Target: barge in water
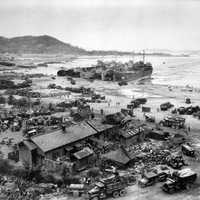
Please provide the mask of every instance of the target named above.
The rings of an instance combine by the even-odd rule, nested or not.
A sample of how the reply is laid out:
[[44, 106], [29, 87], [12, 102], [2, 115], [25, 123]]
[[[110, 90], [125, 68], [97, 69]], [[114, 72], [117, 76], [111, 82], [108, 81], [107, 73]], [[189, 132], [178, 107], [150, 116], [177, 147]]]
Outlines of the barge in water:
[[125, 63], [117, 62], [116, 61], [106, 62], [98, 60], [96, 65], [90, 66], [92, 67], [78, 68], [74, 68], [66, 70], [59, 70], [57, 73], [58, 76], [68, 76], [76, 78], [82, 78], [86, 79], [93, 80], [114, 81], [130, 81], [137, 80], [142, 78], [146, 78], [150, 77], [153, 71], [153, 67], [152, 67], [151, 63], [144, 63], [143, 61], [135, 62], [135, 63], [131, 60]]

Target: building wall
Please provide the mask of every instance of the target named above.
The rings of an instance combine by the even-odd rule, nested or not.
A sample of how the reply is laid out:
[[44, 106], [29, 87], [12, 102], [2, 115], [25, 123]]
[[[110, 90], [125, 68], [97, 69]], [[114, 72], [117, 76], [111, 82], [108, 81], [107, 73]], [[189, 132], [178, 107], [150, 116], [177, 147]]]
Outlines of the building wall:
[[23, 164], [25, 166], [32, 168], [32, 156], [31, 152], [27, 147], [23, 145], [24, 146], [20, 146], [19, 149], [19, 159]]
[[[66, 152], [65, 148], [70, 146], [72, 147], [76, 145], [76, 144], [80, 144], [84, 146], [86, 144], [87, 138], [83, 139], [85, 140], [78, 141], [74, 143], [71, 143], [67, 145], [61, 147], [57, 149], [53, 150], [50, 151], [45, 153], [45, 158], [48, 159], [55, 160], [55, 157], [60, 157], [66, 155], [70, 156], [68, 155], [70, 154]], [[91, 137], [93, 137], [92, 135]]]
[[52, 160], [57, 160], [55, 159], [64, 155], [64, 148], [58, 148], [60, 149], [53, 150], [49, 152], [48, 151], [45, 155], [46, 158]]
[[135, 135], [135, 136], [130, 137], [132, 138], [127, 138], [121, 137], [120, 141], [122, 145], [127, 146], [134, 145], [132, 144], [137, 144], [139, 141], [139, 135]]
[[143, 131], [139, 133], [139, 140], [140, 142], [144, 141], [145, 137], [145, 131]]
[[[41, 165], [43, 163], [44, 157], [45, 157], [43, 152], [39, 149], [35, 149], [37, 150], [31, 152], [32, 154], [32, 159], [33, 157], [32, 162], [35, 160], [36, 162], [32, 164], [36, 166], [39, 165]], [[37, 157], [34, 157], [35, 156]]]
[[119, 130], [117, 126], [114, 128], [107, 129], [103, 131], [98, 133], [99, 134], [94, 137], [98, 137], [96, 138], [103, 140], [112, 140], [114, 136], [115, 137], [117, 135], [118, 135]]
[[75, 161], [75, 169], [78, 171], [82, 169], [87, 168], [90, 163], [91, 165], [92, 160], [93, 162], [94, 155], [90, 155], [92, 156], [89, 156], [85, 158], [78, 160]]
[[69, 170], [70, 173], [73, 173], [74, 169], [74, 164], [69, 162], [60, 162], [47, 159], [44, 159], [43, 163], [45, 168], [50, 171], [53, 172], [51, 171], [55, 172], [59, 172], [63, 171], [64, 168], [68, 170]]
[[89, 116], [91, 113], [90, 107], [88, 106], [87, 106], [83, 108], [79, 108], [78, 111], [79, 115], [84, 118], [87, 117], [85, 118], [89, 117]]

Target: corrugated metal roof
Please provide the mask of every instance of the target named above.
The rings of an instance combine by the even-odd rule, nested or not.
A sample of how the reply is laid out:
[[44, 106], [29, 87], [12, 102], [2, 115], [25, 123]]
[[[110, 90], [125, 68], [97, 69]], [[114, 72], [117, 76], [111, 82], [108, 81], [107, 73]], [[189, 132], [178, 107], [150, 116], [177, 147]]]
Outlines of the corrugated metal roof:
[[37, 146], [33, 143], [29, 141], [25, 140], [23, 142], [25, 146], [28, 146], [26, 147], [30, 150], [33, 150], [37, 148]]
[[74, 156], [78, 159], [81, 159], [89, 156], [93, 154], [94, 153], [89, 147], [85, 147], [85, 148], [75, 153], [74, 152]]
[[102, 124], [102, 123], [99, 118], [99, 120], [97, 119], [93, 119], [95, 120], [88, 120], [87, 123], [93, 128], [99, 132], [100, 132], [104, 131], [113, 127], [113, 125], [107, 124]]
[[130, 130], [124, 131], [120, 134], [124, 137], [127, 138], [129, 138], [133, 136], [138, 134], [139, 132], [139, 130], [137, 129], [133, 130]]
[[87, 123], [83, 122], [83, 123], [67, 127], [65, 132], [64, 132], [61, 130], [60, 130], [45, 134], [32, 137], [31, 139], [43, 152], [47, 152], [52, 150], [66, 145], [80, 140], [93, 135], [97, 133], [94, 129], [90, 127]]

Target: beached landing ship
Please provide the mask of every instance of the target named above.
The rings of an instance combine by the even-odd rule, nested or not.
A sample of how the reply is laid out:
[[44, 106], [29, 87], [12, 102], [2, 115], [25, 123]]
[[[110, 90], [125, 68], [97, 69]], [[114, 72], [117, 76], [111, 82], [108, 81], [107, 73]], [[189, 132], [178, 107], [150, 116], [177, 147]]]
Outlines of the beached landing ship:
[[99, 79], [97, 80], [110, 81], [118, 81], [116, 82], [125, 81], [131, 81], [145, 78], [149, 78], [151, 76], [153, 69], [151, 63], [144, 63], [143, 61], [137, 62], [135, 63], [131, 60], [125, 63], [118, 62], [114, 61], [108, 62], [104, 62], [99, 60], [96, 65], [90, 67], [84, 68], [77, 68], [66, 70], [59, 70], [57, 73], [58, 76], [65, 76], [78, 77], [92, 80]]

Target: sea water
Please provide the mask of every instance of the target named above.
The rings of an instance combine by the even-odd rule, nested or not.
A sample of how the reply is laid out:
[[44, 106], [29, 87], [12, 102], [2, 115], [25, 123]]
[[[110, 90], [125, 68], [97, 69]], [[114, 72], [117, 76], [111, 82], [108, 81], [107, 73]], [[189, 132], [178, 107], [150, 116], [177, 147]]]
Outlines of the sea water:
[[[151, 62], [153, 67], [152, 82], [155, 84], [176, 85], [180, 86], [184, 86], [188, 85], [190, 86], [200, 88], [200, 56], [181, 57], [151, 56], [145, 56], [145, 62]], [[69, 62], [65, 62], [58, 64], [49, 64], [48, 67], [39, 67], [36, 69], [20, 69], [25, 73], [42, 73], [48, 75], [55, 75], [59, 69], [67, 69], [77, 67], [89, 67], [96, 64], [97, 60], [109, 61], [113, 60], [118, 61], [125, 62], [131, 59], [135, 61], [143, 60], [141, 56], [88, 56], [81, 56], [76, 59]]]

